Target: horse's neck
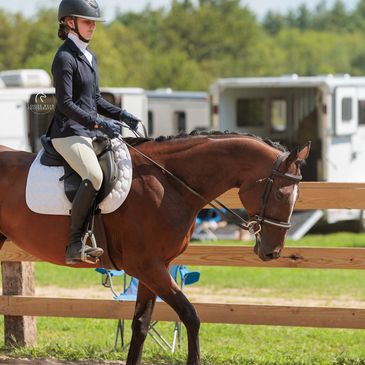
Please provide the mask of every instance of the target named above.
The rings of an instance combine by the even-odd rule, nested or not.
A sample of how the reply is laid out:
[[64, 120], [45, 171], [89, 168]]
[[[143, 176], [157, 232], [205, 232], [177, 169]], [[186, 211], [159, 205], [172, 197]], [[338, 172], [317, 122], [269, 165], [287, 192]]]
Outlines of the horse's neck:
[[[273, 153], [268, 150], [273, 149], [264, 143], [252, 138], [235, 137], [227, 138], [216, 138], [194, 139], [172, 143], [167, 147], [164, 154], [165, 158], [165, 166], [177, 176], [202, 195], [208, 200], [212, 200], [232, 188], [238, 187], [242, 184], [244, 179], [248, 179], [252, 178], [261, 172], [267, 175], [265, 171], [265, 166], [271, 166], [271, 162]], [[201, 204], [201, 207], [205, 205], [190, 193], [186, 193], [191, 195], [197, 205]]]

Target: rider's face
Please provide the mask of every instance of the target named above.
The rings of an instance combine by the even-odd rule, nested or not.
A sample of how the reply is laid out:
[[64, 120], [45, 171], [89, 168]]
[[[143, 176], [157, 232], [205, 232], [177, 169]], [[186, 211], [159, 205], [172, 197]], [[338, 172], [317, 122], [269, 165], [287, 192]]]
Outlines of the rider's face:
[[[96, 23], [94, 20], [90, 20], [82, 18], [78, 18], [77, 21], [78, 28], [79, 32], [83, 38], [90, 41], [93, 37], [96, 27]], [[74, 20], [70, 20], [73, 22], [72, 24], [72, 28], [74, 28]]]

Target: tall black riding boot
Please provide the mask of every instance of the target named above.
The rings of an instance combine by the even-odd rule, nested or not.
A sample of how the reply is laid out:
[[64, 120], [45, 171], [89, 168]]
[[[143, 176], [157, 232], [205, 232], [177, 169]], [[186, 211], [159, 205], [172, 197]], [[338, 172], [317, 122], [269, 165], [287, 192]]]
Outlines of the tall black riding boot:
[[[91, 210], [97, 195], [97, 192], [90, 181], [86, 179], [87, 180], [83, 180], [76, 194], [72, 204], [71, 217], [71, 223], [69, 241], [66, 251], [66, 264], [74, 264], [82, 262], [82, 236], [84, 235], [87, 221], [91, 213]], [[96, 258], [102, 255], [104, 251], [100, 248], [96, 248], [86, 245], [85, 248], [85, 254], [93, 258]]]

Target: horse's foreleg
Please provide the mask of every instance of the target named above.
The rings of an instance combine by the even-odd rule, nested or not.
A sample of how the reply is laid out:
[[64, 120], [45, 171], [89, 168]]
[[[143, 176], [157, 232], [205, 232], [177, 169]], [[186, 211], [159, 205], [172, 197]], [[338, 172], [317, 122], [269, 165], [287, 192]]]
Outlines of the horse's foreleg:
[[174, 309], [185, 326], [187, 331], [188, 341], [188, 358], [187, 365], [200, 365], [199, 333], [200, 325], [200, 321], [194, 307], [185, 296], [178, 286], [171, 277], [167, 269], [164, 267], [156, 271], [151, 275], [144, 277], [143, 280], [158, 296]]
[[200, 365], [200, 358], [199, 337], [200, 321], [198, 316], [194, 307], [185, 296], [182, 291], [178, 291], [173, 293], [166, 295], [161, 296], [162, 299], [173, 308], [178, 315], [180, 319], [186, 327], [188, 340], [188, 358], [187, 365]]
[[147, 335], [155, 302], [156, 300], [156, 295], [140, 282], [139, 282], [137, 298], [134, 316], [132, 323], [132, 337], [127, 359], [127, 365], [136, 365], [140, 364], [144, 342]]

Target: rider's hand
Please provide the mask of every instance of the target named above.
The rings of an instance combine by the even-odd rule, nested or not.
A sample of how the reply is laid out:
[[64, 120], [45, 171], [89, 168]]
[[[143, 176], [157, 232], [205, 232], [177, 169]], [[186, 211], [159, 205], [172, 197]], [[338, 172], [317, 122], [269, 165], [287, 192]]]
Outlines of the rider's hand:
[[96, 121], [95, 128], [99, 129], [110, 138], [115, 138], [119, 136], [121, 131], [121, 126], [119, 122], [111, 120], [107, 120], [102, 118], [98, 116]]
[[120, 120], [128, 125], [128, 126], [131, 130], [136, 131], [138, 127], [138, 124], [141, 122], [140, 119], [123, 109], [120, 115]]

